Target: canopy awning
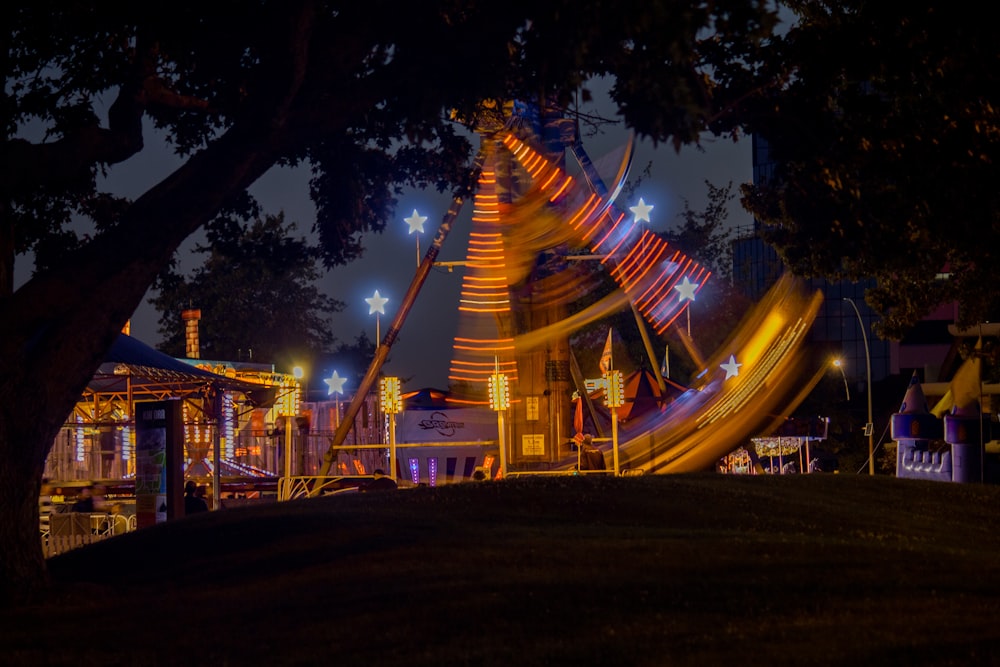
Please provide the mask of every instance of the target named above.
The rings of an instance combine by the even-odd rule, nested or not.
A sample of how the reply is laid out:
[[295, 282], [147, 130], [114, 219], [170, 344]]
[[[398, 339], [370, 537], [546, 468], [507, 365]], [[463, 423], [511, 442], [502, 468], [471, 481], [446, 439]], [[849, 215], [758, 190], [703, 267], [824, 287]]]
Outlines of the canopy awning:
[[120, 334], [87, 387], [87, 394], [120, 395], [124, 399], [129, 397], [133, 400], [163, 400], [169, 398], [180, 398], [213, 390], [229, 390], [243, 393], [254, 405], [265, 406], [269, 403], [273, 403], [276, 392], [275, 388], [213, 373], [161, 352], [126, 334]]

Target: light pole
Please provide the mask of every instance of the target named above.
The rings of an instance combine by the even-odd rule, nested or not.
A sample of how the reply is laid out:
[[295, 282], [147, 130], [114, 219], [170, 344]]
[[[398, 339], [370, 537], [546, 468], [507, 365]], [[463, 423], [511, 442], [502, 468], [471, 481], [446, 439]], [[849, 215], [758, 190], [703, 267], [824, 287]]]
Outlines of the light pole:
[[614, 473], [616, 477], [620, 475], [619, 450], [618, 419], [617, 409], [624, 405], [624, 386], [622, 372], [618, 370], [611, 370], [605, 373], [606, 390], [605, 388], [606, 404], [610, 410], [612, 421], [612, 431], [613, 451]]
[[[300, 405], [301, 401], [300, 394], [300, 390], [305, 384], [303, 380], [305, 375], [305, 371], [302, 367], [297, 365], [293, 369], [293, 374], [296, 384], [296, 390], [293, 395], [297, 397], [292, 402], [291, 410], [286, 420], [286, 437], [285, 470], [286, 484], [290, 485], [293, 471], [294, 439], [293, 430], [293, 426], [296, 422], [296, 416], [301, 413]], [[300, 443], [300, 450], [304, 450], [301, 441]]]
[[336, 394], [336, 419], [335, 428], [339, 427], [340, 421], [340, 397], [344, 392], [344, 385], [348, 378], [346, 377], [340, 377], [338, 372], [334, 370], [330, 378], [325, 378], [324, 381], [328, 386], [328, 396]]
[[[692, 283], [686, 275], [682, 282], [674, 287], [678, 294], [678, 302], [681, 303], [688, 301], [694, 302], [695, 298], [695, 291], [701, 285], [698, 283]], [[689, 339], [691, 335], [690, 316], [690, 304], [688, 304], [687, 313], [687, 333]]]
[[369, 306], [369, 315], [376, 314], [376, 350], [380, 345], [381, 340], [380, 331], [380, 314], [385, 314], [385, 305], [389, 300], [381, 296], [378, 290], [376, 289], [373, 296], [365, 299]]
[[402, 409], [400, 389], [400, 379], [396, 377], [382, 377], [381, 400], [383, 412], [389, 417], [390, 463], [390, 476], [393, 480], [397, 480], [396, 467], [396, 416]]
[[504, 419], [503, 414], [510, 406], [509, 382], [507, 376], [497, 371], [488, 378], [488, 389], [490, 408], [497, 412], [501, 479], [506, 479], [507, 473], [507, 458]]
[[867, 335], [865, 330], [865, 326], [856, 303], [851, 298], [843, 297], [842, 300], [850, 304], [854, 310], [858, 320], [864, 344], [866, 359], [866, 377], [867, 385], [866, 389], [867, 397], [868, 422], [866, 425], [865, 430], [868, 436], [869, 461], [869, 474], [873, 476], [875, 474], [874, 463], [874, 457], [873, 438], [874, 430], [872, 412], [872, 397], [871, 364], [870, 350]]
[[421, 216], [414, 208], [412, 214], [403, 221], [407, 223], [409, 230], [409, 234], [417, 233], [416, 242], [416, 259], [418, 268], [421, 260], [420, 251], [420, 236], [424, 231], [423, 223], [427, 220], [427, 216]]
[[850, 400], [850, 395], [848, 382], [843, 367], [843, 361], [840, 359], [834, 359], [832, 363], [840, 372], [842, 376], [844, 384], [846, 400], [849, 402]]

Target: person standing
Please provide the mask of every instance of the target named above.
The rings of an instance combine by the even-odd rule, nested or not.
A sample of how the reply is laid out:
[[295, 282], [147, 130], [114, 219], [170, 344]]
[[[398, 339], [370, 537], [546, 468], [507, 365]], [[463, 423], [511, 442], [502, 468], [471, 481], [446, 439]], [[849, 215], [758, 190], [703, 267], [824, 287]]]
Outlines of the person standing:
[[192, 514], [208, 511], [208, 507], [206, 502], [203, 497], [199, 496], [198, 491], [198, 486], [195, 481], [190, 480], [185, 483], [184, 500], [184, 512], [185, 516]]
[[71, 507], [69, 511], [79, 513], [93, 513], [95, 508], [93, 496], [93, 485], [87, 485], [81, 489], [80, 493], [76, 500]]

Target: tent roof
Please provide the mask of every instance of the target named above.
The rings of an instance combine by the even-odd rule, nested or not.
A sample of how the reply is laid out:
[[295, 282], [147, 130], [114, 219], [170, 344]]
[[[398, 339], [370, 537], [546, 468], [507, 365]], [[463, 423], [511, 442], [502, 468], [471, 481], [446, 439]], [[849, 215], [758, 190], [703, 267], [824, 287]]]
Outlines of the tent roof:
[[101, 365], [88, 385], [88, 390], [93, 393], [119, 393], [144, 394], [143, 398], [154, 397], [158, 399], [188, 395], [212, 386], [243, 392], [254, 402], [266, 402], [268, 392], [273, 393], [271, 388], [210, 372], [161, 352], [126, 334], [120, 334], [106, 356], [106, 361]]
[[414, 391], [404, 393], [401, 397], [404, 405], [406, 409], [444, 409], [454, 407], [447, 402], [449, 392], [442, 390], [431, 388], [424, 388]]

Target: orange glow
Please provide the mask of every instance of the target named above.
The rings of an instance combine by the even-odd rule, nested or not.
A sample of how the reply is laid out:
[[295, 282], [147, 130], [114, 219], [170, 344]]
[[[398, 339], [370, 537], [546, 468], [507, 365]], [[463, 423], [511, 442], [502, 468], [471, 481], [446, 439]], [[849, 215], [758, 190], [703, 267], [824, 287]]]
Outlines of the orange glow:
[[541, 183], [539, 187], [541, 191], [547, 190], [552, 183], [560, 174], [559, 170], [553, 169], [546, 179]]
[[[624, 217], [622, 214], [618, 219], [612, 221], [612, 226], [608, 229], [606, 231], [603, 237], [598, 241], [592, 245], [591, 250], [593, 252], [598, 252], [600, 248], [614, 232]], [[596, 231], [596, 225], [591, 232]]]
[[464, 345], [454, 344], [454, 349], [483, 352], [506, 351], [514, 351], [514, 345], [504, 346], [480, 346]]
[[590, 212], [592, 212], [600, 203], [600, 198], [595, 194], [591, 194], [587, 200], [569, 220], [567, 224], [575, 229], [579, 227], [586, 219]]
[[[615, 219], [611, 210], [606, 210], [602, 216], [595, 221], [595, 222], [583, 236], [580, 240], [586, 243], [602, 228], [600, 223], [607, 219], [613, 226], [617, 226], [626, 215], [619, 212], [618, 217]], [[600, 244], [596, 245], [592, 245], [592, 253]], [[605, 263], [606, 257], [601, 263]]]
[[551, 196], [549, 200], [551, 202], [555, 202], [565, 191], [572, 183], [573, 181], [572, 177], [567, 176], [562, 183]]
[[[642, 307], [646, 303], [658, 301], [657, 297], [665, 293], [669, 285], [671, 275], [665, 267], [660, 275], [650, 285], [647, 290], [637, 297], [635, 301], [638, 307]], [[676, 262], [680, 253], [677, 251], [666, 261], [668, 267]]]

